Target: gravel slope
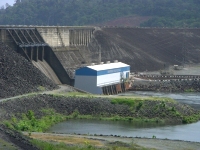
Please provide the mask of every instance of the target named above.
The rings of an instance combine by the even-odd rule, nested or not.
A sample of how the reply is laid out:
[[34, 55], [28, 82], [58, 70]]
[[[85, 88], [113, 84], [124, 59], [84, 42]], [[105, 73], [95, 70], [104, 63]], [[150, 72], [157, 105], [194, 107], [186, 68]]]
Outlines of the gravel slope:
[[0, 98], [11, 97], [22, 94], [34, 92], [38, 91], [41, 87], [46, 89], [47, 90], [51, 90], [57, 88], [57, 86], [51, 81], [35, 67], [23, 57], [7, 46], [0, 42], [0, 90]]
[[[200, 63], [200, 53], [199, 49], [200, 43], [200, 29], [182, 29], [158, 28], [140, 28], [110, 27], [106, 27], [95, 31], [94, 33], [94, 37], [90, 43], [89, 48], [92, 53], [91, 60], [92, 58], [92, 62], [97, 62], [99, 59], [99, 51], [101, 54], [101, 61], [103, 62], [117, 60], [129, 64], [132, 72], [145, 71], [147, 70], [150, 71], [160, 70], [166, 68], [171, 65], [180, 65], [185, 57], [185, 63], [195, 64], [196, 63]], [[186, 55], [184, 55], [183, 50], [184, 46]], [[184, 38], [185, 42], [182, 42]]]

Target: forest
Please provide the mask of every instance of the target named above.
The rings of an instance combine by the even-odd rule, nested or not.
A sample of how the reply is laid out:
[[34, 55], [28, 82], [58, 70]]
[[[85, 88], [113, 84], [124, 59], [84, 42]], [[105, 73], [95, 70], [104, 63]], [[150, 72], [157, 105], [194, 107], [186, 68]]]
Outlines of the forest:
[[16, 0], [13, 6], [7, 5], [0, 7], [0, 24], [3, 25], [51, 25], [72, 26], [95, 25], [122, 17], [135, 16], [149, 16], [150, 19], [140, 24], [141, 27], [187, 27], [189, 28], [200, 27], [200, 0]]

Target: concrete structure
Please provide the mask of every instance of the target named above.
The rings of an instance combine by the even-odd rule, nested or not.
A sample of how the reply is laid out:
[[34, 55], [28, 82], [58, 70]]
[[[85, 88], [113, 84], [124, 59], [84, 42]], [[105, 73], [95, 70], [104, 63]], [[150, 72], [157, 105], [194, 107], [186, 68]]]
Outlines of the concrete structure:
[[92, 37], [94, 30], [94, 28], [92, 27], [76, 27], [58, 26], [46, 26], [42, 27], [37, 27], [37, 30], [40, 34], [44, 40], [50, 47], [55, 48], [73, 46], [78, 46], [82, 45], [87, 46], [89, 43]]
[[0, 41], [8, 45], [12, 49], [24, 56], [27, 60], [31, 62], [39, 69], [48, 77], [58, 84], [65, 84], [74, 85], [74, 72], [75, 68], [80, 67], [83, 62], [86, 62], [87, 58], [83, 57], [84, 53], [84, 49], [86, 49], [93, 35], [95, 28], [93, 27], [80, 27], [72, 26], [74, 27], [66, 26], [22, 26], [7, 25], [3, 26], [0, 26]]
[[125, 88], [126, 90], [126, 85], [124, 85], [125, 81], [128, 79], [129, 79], [130, 70], [130, 66], [121, 62], [116, 62], [112, 63], [108, 62], [105, 64], [93, 65], [84, 67], [77, 70], [76, 69], [75, 76], [75, 84], [74, 86], [79, 89], [95, 94], [116, 94], [120, 92], [122, 92], [122, 85], [124, 90]]

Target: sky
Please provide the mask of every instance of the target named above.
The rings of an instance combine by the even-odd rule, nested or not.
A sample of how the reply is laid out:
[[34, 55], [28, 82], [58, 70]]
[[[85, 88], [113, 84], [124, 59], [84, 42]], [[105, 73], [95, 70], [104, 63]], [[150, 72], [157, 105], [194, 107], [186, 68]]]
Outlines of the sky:
[[4, 7], [6, 3], [7, 3], [12, 6], [13, 5], [15, 0], [0, 0], [0, 7], [4, 5]]

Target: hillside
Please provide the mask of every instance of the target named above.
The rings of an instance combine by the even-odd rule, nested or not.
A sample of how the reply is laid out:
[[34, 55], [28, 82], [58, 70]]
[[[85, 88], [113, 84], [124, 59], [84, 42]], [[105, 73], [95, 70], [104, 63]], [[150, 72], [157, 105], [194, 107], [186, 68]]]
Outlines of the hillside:
[[[16, 3], [12, 6], [8, 5], [0, 9], [0, 24], [7, 25], [7, 24], [14, 25], [61, 25], [65, 26], [82, 25], [91, 25], [100, 24], [121, 18], [125, 17], [125, 18], [136, 15], [140, 17], [149, 17], [149, 19], [141, 21], [139, 26], [148, 27], [200, 27], [200, 5], [199, 1], [195, 0], [188, 1], [182, 0], [161, 0], [136, 0], [132, 1], [128, 0], [87, 0], [42, 0], [16, 0]], [[121, 26], [121, 23], [117, 24], [115, 21], [115, 26]], [[128, 24], [128, 26], [134, 26], [134, 24]], [[133, 19], [129, 18], [129, 22]]]
[[122, 17], [112, 20], [97, 24], [94, 25], [97, 26], [108, 26], [115, 27], [113, 26], [126, 27], [139, 27], [141, 23], [145, 23], [143, 22], [147, 21], [153, 17], [145, 16], [130, 16], [128, 17]]
[[22, 56], [18, 54], [7, 46], [2, 43], [0, 43], [0, 92], [0, 98], [9, 97], [11, 97], [17, 95], [22, 95], [20, 94], [35, 92], [44, 88], [48, 90], [55, 89], [57, 86], [51, 81], [43, 74]]
[[150, 71], [163, 69], [175, 64], [179, 65], [184, 64], [193, 64], [200, 63], [200, 29], [181, 29], [159, 28], [119, 28], [115, 27], [113, 28], [102, 28], [95, 31], [93, 40], [90, 44], [89, 48], [92, 54], [92, 62], [97, 62], [99, 59], [99, 54], [101, 54], [101, 61], [105, 62], [109, 60], [111, 61], [118, 60], [126, 63], [131, 65], [131, 71]]

